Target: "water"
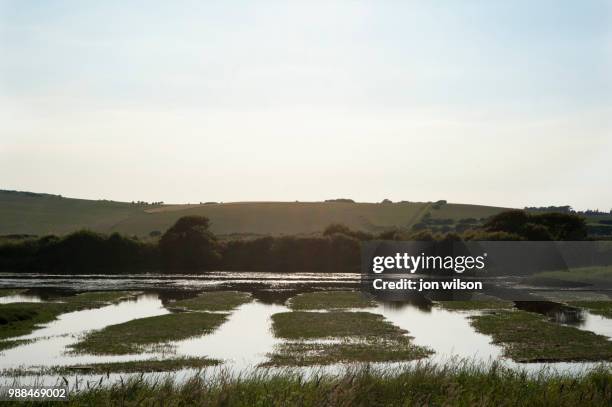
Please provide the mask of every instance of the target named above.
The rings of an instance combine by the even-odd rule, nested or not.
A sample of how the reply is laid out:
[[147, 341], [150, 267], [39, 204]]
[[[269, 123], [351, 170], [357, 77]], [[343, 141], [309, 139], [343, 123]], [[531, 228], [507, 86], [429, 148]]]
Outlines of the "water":
[[612, 324], [610, 319], [594, 314], [586, 310], [569, 306], [551, 301], [518, 301], [514, 303], [518, 309], [541, 314], [547, 317], [550, 321], [588, 331], [608, 337], [612, 341]]
[[90, 330], [99, 329], [109, 325], [126, 322], [133, 319], [165, 314], [170, 313], [163, 306], [157, 295], [141, 295], [134, 300], [124, 301], [118, 304], [106, 306], [101, 308], [73, 312], [60, 315], [58, 319], [29, 334], [11, 339], [35, 340], [26, 344], [2, 351], [0, 355], [2, 369], [54, 366], [61, 366], [99, 362], [104, 362], [148, 359], [151, 355], [99, 356], [93, 356], [73, 355], [67, 352], [67, 347], [79, 340], [79, 336]]
[[[29, 279], [12, 276], [0, 281], [0, 287], [33, 287], [20, 295], [0, 298], [7, 302], [32, 302], [44, 300], [57, 295], [57, 290], [76, 290], [137, 289], [145, 292], [136, 298], [100, 308], [63, 314], [57, 319], [28, 335], [18, 338], [35, 341], [0, 352], [1, 369], [34, 368], [186, 356], [205, 357], [224, 360], [224, 367], [236, 373], [255, 369], [281, 341], [271, 334], [271, 317], [274, 313], [288, 311], [284, 301], [300, 292], [327, 289], [358, 288], [359, 282], [358, 275], [336, 275], [302, 274], [286, 277], [271, 273], [212, 273], [206, 276], [130, 276], [123, 278], [100, 276], [88, 276], [81, 278], [62, 276], [33, 276]], [[73, 355], [66, 349], [88, 331], [138, 318], [165, 314], [169, 312], [165, 307], [171, 300], [192, 296], [202, 289], [233, 289], [251, 292], [254, 298], [252, 302], [242, 305], [232, 312], [227, 321], [213, 333], [171, 343], [167, 349], [172, 349], [172, 356], [154, 351], [136, 355], [109, 356]], [[408, 331], [415, 344], [434, 349], [431, 361], [443, 363], [459, 358], [471, 359], [478, 363], [487, 363], [498, 360], [509, 366], [535, 371], [547, 366], [559, 371], [579, 372], [596, 364], [588, 363], [517, 364], [502, 357], [502, 349], [492, 343], [489, 336], [478, 333], [471, 327], [468, 319], [474, 312], [448, 311], [421, 300], [404, 303], [380, 303], [375, 307], [364, 310], [383, 315], [394, 324]], [[550, 302], [527, 305], [516, 303], [519, 308], [532, 307], [531, 311], [542, 313], [558, 323], [566, 324], [612, 337], [612, 320]], [[21, 378], [21, 379], [54, 382], [56, 376]], [[324, 371], [338, 371], [342, 366], [334, 365], [323, 368]], [[187, 376], [190, 370], [180, 372], [178, 377]], [[403, 363], [380, 364], [380, 366], [395, 366]]]
[[42, 302], [42, 300], [39, 296], [35, 295], [34, 295], [15, 294], [17, 295], [11, 295], [0, 297], [0, 304], [3, 304], [19, 302]]

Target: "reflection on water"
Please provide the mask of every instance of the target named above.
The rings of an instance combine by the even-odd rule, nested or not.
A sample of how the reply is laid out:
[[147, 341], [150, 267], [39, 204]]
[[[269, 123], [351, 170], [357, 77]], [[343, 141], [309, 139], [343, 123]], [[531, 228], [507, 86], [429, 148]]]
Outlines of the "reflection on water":
[[235, 368], [240, 371], [256, 366], [266, 360], [265, 355], [273, 350], [274, 346], [282, 341], [273, 336], [270, 330], [271, 316], [276, 313], [287, 311], [288, 307], [276, 305], [268, 305], [257, 302], [253, 302], [241, 305], [215, 333], [173, 343], [175, 344], [177, 355], [196, 356], [206, 356], [223, 360], [230, 363]]
[[[87, 331], [139, 318], [169, 313], [165, 307], [172, 301], [196, 296], [204, 287], [208, 290], [230, 289], [250, 292], [254, 300], [237, 308], [217, 330], [210, 334], [171, 343], [176, 356], [194, 356], [221, 359], [230, 370], [239, 372], [252, 368], [266, 360], [266, 355], [280, 342], [271, 332], [271, 315], [288, 310], [285, 301], [298, 293], [326, 289], [342, 289], [359, 284], [354, 275], [296, 275], [281, 281], [279, 275], [270, 273], [232, 273], [229, 280], [221, 279], [219, 273], [211, 273], [204, 278], [175, 278], [143, 276], [115, 279], [97, 276], [80, 279], [72, 277], [44, 277], [54, 282], [49, 292], [39, 287], [20, 294], [19, 302], [27, 297], [34, 301], [54, 299], [67, 288], [86, 287], [91, 290], [102, 290], [108, 287], [126, 289], [137, 288], [146, 292], [134, 299], [96, 309], [79, 311], [60, 315], [58, 319], [22, 338], [36, 341], [0, 352], [1, 368], [86, 364], [90, 363], [149, 359], [169, 356], [154, 352], [136, 355], [102, 356], [66, 354], [66, 347], [75, 342]], [[478, 333], [471, 327], [468, 317], [475, 313], [450, 311], [432, 305], [430, 300], [422, 296], [416, 296], [406, 302], [381, 302], [375, 307], [365, 310], [383, 315], [394, 324], [408, 331], [415, 344], [431, 348], [436, 352], [430, 359], [436, 362], [445, 362], [455, 357], [472, 359], [480, 363], [502, 359], [502, 348], [491, 343], [491, 337]], [[569, 324], [607, 336], [612, 337], [612, 321], [575, 308], [565, 306], [552, 302], [516, 302], [517, 308], [546, 315], [557, 323]], [[518, 364], [504, 360], [505, 365], [536, 370], [544, 366], [552, 366], [556, 369], [577, 371], [593, 363]], [[333, 372], [341, 367], [336, 365], [323, 368]], [[22, 280], [25, 285], [35, 283]], [[37, 278], [38, 284], [45, 279]], [[60, 286], [65, 280], [67, 286]], [[102, 280], [102, 286], [96, 284]]]
[[392, 309], [398, 311], [405, 309], [410, 310], [411, 308], [415, 308], [422, 312], [427, 313], [431, 312], [433, 302], [425, 297], [421, 296], [414, 295], [413, 297], [407, 300], [399, 301], [385, 301], [383, 300], [377, 301], [384, 306], [385, 309]]
[[582, 309], [573, 307], [558, 303], [549, 301], [515, 301], [515, 307], [520, 310], [537, 313], [547, 316], [552, 321], [557, 323], [580, 326], [584, 323], [584, 313]]
[[436, 352], [433, 357], [437, 360], [445, 360], [454, 356], [462, 358], [476, 358], [485, 360], [498, 359], [501, 355], [501, 350], [498, 346], [491, 344], [491, 338], [477, 332], [471, 327], [467, 318], [470, 314], [466, 313], [448, 311], [441, 308], [435, 307], [424, 310], [410, 305], [399, 308], [385, 304], [381, 304], [373, 312], [380, 313], [396, 325], [408, 331], [408, 335], [414, 337], [415, 344], [431, 348]]
[[0, 297], [0, 304], [12, 303], [23, 302], [41, 302], [42, 300], [39, 296], [35, 295], [25, 294], [17, 294], [15, 295], [11, 295]]
[[213, 289], [217, 287], [247, 287], [272, 288], [276, 289], [301, 287], [314, 289], [333, 286], [338, 287], [357, 287], [360, 282], [360, 273], [294, 273], [290, 274], [255, 272], [206, 272], [199, 274], [125, 274], [118, 278], [116, 275], [60, 275], [25, 273], [1, 273], [0, 288], [18, 287], [34, 289], [40, 287], [69, 290], [147, 290], [159, 288], [168, 289], [174, 288], [184, 290], [192, 290]]
[[130, 360], [135, 358], [144, 359], [146, 356], [98, 357], [66, 354], [66, 347], [78, 341], [80, 335], [89, 330], [102, 328], [109, 325], [126, 322], [133, 319], [165, 314], [169, 312], [162, 305], [157, 295], [143, 295], [131, 300], [127, 300], [115, 305], [111, 305], [100, 308], [73, 312], [60, 315], [58, 319], [31, 333], [14, 339], [35, 339], [35, 341], [13, 348], [2, 351], [0, 357], [2, 368], [11, 368], [37, 366], [67, 365], [105, 361]]
[[516, 308], [525, 311], [538, 313], [547, 317], [553, 322], [574, 327], [608, 337], [612, 340], [612, 320], [589, 312], [580, 308], [573, 307], [550, 301], [515, 301]]

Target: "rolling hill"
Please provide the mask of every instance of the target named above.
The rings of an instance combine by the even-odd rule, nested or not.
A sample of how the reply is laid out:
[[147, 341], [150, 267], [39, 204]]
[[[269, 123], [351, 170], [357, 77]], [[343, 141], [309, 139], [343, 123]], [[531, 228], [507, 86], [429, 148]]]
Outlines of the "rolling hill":
[[434, 219], [484, 218], [495, 214], [507, 208], [459, 204], [444, 204], [437, 209], [432, 203], [418, 202], [384, 203], [314, 202], [244, 202], [191, 205], [151, 205], [103, 200], [91, 200], [67, 198], [56, 195], [0, 190], [0, 235], [19, 234], [41, 235], [50, 234], [64, 234], [83, 228], [106, 233], [116, 232], [147, 237], [151, 231], [164, 231], [180, 217], [188, 215], [202, 215], [210, 218], [213, 232], [220, 235], [239, 234], [309, 234], [319, 232], [332, 223], [343, 223], [352, 228], [372, 232], [380, 231], [392, 227], [410, 227], [421, 220], [427, 212]]

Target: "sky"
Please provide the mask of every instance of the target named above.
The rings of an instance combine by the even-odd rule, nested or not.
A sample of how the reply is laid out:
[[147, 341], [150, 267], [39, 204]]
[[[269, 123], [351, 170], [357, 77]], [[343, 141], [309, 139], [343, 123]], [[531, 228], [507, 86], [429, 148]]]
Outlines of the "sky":
[[178, 203], [209, 201], [314, 201], [340, 197], [372, 202], [384, 199], [419, 201], [439, 200], [510, 207], [563, 205], [609, 211], [612, 201], [612, 1], [539, 0], [351, 1], [107, 1], [100, 2], [0, 0], [0, 188], [52, 193], [78, 198], [159, 201]]

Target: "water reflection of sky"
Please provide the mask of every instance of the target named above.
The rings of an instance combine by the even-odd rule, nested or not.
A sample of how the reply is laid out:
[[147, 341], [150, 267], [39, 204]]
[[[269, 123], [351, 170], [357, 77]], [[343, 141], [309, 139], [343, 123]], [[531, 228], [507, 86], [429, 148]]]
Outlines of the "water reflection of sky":
[[[273, 336], [271, 330], [271, 315], [288, 310], [282, 303], [289, 297], [295, 294], [297, 285], [291, 285], [280, 290], [271, 289], [275, 284], [254, 285], [259, 288], [253, 292], [255, 300], [236, 309], [224, 324], [213, 333], [172, 343], [173, 355], [151, 352], [138, 355], [104, 356], [76, 355], [66, 352], [66, 347], [78, 341], [80, 336], [88, 331], [138, 318], [165, 314], [169, 312], [164, 306], [172, 299], [194, 294], [178, 287], [185, 282], [170, 284], [170, 290], [152, 290], [134, 299], [96, 309], [78, 311], [60, 315], [58, 319], [19, 339], [32, 339], [36, 341], [0, 352], [0, 366], [4, 368], [33, 367], [82, 364], [181, 356], [200, 356], [223, 360], [225, 368], [235, 372], [242, 372], [251, 369], [266, 360], [266, 355], [281, 341]], [[469, 312], [450, 311], [418, 301], [410, 303], [381, 303], [368, 311], [381, 314], [397, 326], [408, 331], [415, 344], [428, 347], [437, 352], [429, 359], [435, 362], [446, 362], [455, 358], [466, 358], [481, 363], [502, 360], [505, 365], [535, 371], [547, 366], [560, 371], [577, 372], [595, 363], [585, 363], [517, 364], [502, 358], [502, 348], [491, 343], [491, 338], [475, 331], [469, 324]], [[576, 327], [612, 337], [612, 321], [584, 311], [579, 323], [573, 322]], [[40, 301], [41, 297], [28, 293], [5, 297], [5, 302]], [[324, 371], [337, 371], [343, 367], [336, 365], [322, 368]], [[392, 367], [413, 362], [378, 365]], [[307, 279], [302, 276], [292, 280], [297, 283]], [[307, 368], [308, 371], [319, 371], [321, 368]], [[116, 289], [120, 282], [116, 280], [112, 283]]]

